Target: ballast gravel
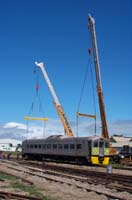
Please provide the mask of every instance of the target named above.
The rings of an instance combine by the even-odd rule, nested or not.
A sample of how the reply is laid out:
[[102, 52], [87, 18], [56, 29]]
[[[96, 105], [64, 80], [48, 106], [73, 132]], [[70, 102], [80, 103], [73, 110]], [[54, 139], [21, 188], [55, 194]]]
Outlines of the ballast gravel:
[[[49, 196], [55, 200], [68, 200], [66, 199], [75, 200], [108, 200], [108, 198], [103, 194], [99, 194], [99, 192], [103, 192], [111, 194], [112, 193], [116, 193], [114, 194], [119, 196], [117, 197], [124, 197], [124, 199], [128, 200], [132, 200], [132, 195], [124, 191], [125, 192], [117, 192], [116, 190], [112, 189], [112, 190], [107, 188], [103, 185], [99, 184], [97, 185], [85, 183], [79, 182], [81, 181], [76, 181], [73, 179], [62, 178], [62, 177], [45, 174], [43, 175], [45, 178], [31, 175], [25, 172], [17, 171], [11, 168], [15, 167], [15, 165], [9, 162], [4, 162], [0, 161], [0, 171], [2, 172], [6, 172], [15, 176], [19, 176], [20, 178], [24, 178], [34, 183], [35, 186], [40, 189], [44, 195]], [[20, 169], [25, 171], [29, 170], [19, 164], [18, 166], [16, 166], [16, 169]], [[51, 180], [47, 180], [46, 178], [50, 176], [51, 179], [56, 180], [56, 182]], [[4, 185], [2, 186], [3, 183], [4, 182], [0, 182], [0, 187], [1, 189], [1, 185], [4, 190]], [[62, 182], [57, 182], [60, 180]]]

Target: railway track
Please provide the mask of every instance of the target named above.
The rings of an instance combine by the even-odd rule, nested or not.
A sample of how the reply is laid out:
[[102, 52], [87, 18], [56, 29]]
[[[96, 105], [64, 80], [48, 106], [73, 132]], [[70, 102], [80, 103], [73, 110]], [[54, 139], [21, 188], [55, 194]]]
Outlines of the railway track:
[[[132, 165], [128, 166], [126, 165], [122, 165], [119, 167], [115, 165], [116, 166], [112, 166], [113, 169], [117, 169], [125, 171], [128, 170], [132, 170]], [[96, 167], [101, 168], [106, 168], [106, 167], [101, 165], [97, 165]]]
[[6, 192], [0, 191], [0, 200], [5, 200], [3, 199], [8, 200], [43, 200], [40, 198], [34, 197], [25, 195], [17, 194], [18, 193]]
[[46, 172], [46, 173], [54, 175], [58, 175], [62, 177], [71, 177], [71, 179], [74, 175], [74, 179], [78, 180], [82, 182], [95, 183], [95, 184], [100, 183], [103, 185], [107, 185], [107, 187], [113, 189], [111, 188], [116, 189], [120, 191], [126, 191], [130, 193], [132, 193], [132, 176], [123, 175], [117, 174], [109, 174], [105, 172], [99, 172], [84, 170], [78, 169], [68, 168], [60, 166], [54, 166], [43, 164], [39, 164], [39, 166], [35, 164], [31, 163], [31, 166], [39, 167], [42, 169], [47, 169]]
[[[124, 176], [126, 177], [120, 175], [116, 175], [104, 173], [96, 172], [85, 170], [82, 171], [77, 169], [73, 169], [57, 166], [51, 166], [44, 164], [38, 164], [31, 162], [21, 162], [20, 164], [16, 163], [13, 162], [11, 166], [10, 164], [7, 169], [15, 170], [15, 171], [30, 175], [30, 176], [34, 176], [45, 179], [49, 181], [56, 182], [63, 184], [65, 183], [70, 186], [73, 185], [78, 188], [83, 189], [84, 189], [89, 192], [89, 191], [93, 191], [100, 195], [101, 194], [105, 195], [108, 199], [115, 200], [115, 199], [122, 200], [126, 200], [126, 197], [124, 197], [117, 193], [124, 191], [128, 192], [128, 193], [132, 194], [132, 177]], [[105, 189], [101, 190], [97, 187], [95, 186], [99, 185], [99, 184], [106, 188], [106, 191]], [[112, 193], [111, 190], [115, 190], [116, 188], [116, 193]], [[91, 184], [94, 186], [90, 187], [89, 188], [89, 184]], [[131, 196], [130, 198], [127, 199], [132, 199], [132, 195]]]

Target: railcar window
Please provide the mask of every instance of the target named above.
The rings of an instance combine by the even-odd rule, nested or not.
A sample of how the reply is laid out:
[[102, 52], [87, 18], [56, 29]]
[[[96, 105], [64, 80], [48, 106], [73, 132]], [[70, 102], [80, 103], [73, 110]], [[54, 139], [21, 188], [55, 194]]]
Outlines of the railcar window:
[[62, 149], [63, 145], [62, 147], [62, 144], [58, 144], [58, 148], [61, 149]]
[[75, 149], [75, 144], [70, 144], [70, 149]]
[[51, 148], [51, 144], [47, 144], [47, 149], [50, 149]]
[[46, 148], [46, 144], [43, 144], [43, 148], [45, 149]]
[[35, 148], [37, 148], [37, 144], [35, 144]]
[[76, 149], [81, 149], [82, 147], [82, 145], [80, 144], [76, 144]]
[[27, 144], [27, 148], [29, 148], [29, 144]]
[[105, 148], [109, 148], [109, 143], [107, 141], [105, 144]]
[[57, 148], [57, 144], [53, 144], [53, 149], [56, 149]]
[[30, 148], [33, 148], [33, 144], [32, 145], [31, 143]]
[[88, 141], [88, 147], [89, 155], [91, 155], [92, 150], [91, 145], [92, 147], [92, 141]]
[[104, 142], [100, 141], [99, 144], [99, 146], [100, 148], [104, 146]]
[[41, 148], [41, 144], [39, 144], [39, 148]]
[[68, 144], [64, 144], [64, 149], [68, 149]]
[[88, 141], [88, 146], [91, 147], [92, 142], [90, 141]]
[[94, 141], [94, 147], [98, 147], [98, 142], [96, 141]]

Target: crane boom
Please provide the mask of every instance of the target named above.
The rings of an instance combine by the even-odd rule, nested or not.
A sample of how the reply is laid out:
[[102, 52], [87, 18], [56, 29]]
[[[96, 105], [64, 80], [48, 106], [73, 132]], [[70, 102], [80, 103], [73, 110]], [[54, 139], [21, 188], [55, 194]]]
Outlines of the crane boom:
[[72, 131], [69, 123], [62, 107], [59, 101], [54, 89], [52, 84], [49, 78], [43, 63], [42, 62], [40, 63], [35, 62], [36, 66], [40, 68], [44, 77], [45, 80], [47, 84], [52, 96], [54, 101], [55, 107], [60, 118], [66, 134], [71, 137], [74, 137], [74, 133]]
[[103, 95], [102, 88], [101, 78], [100, 69], [99, 59], [98, 52], [96, 36], [95, 26], [95, 22], [94, 18], [89, 15], [88, 19], [89, 23], [89, 26], [88, 24], [90, 31], [91, 37], [93, 50], [94, 58], [95, 69], [97, 85], [97, 90], [99, 103], [100, 111], [102, 126], [102, 136], [107, 139], [109, 139], [109, 135], [107, 125], [105, 110]]

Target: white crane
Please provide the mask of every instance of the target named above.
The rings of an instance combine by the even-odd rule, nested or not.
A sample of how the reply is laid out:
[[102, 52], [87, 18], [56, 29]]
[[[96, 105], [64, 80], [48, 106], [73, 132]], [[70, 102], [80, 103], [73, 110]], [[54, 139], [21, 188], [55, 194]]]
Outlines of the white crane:
[[74, 135], [74, 134], [71, 129], [70, 125], [67, 119], [63, 109], [59, 101], [55, 91], [51, 82], [49, 78], [45, 68], [43, 62], [37, 63], [39, 62], [35, 62], [36, 66], [40, 68], [42, 72], [44, 78], [47, 84], [53, 98], [56, 109], [58, 114], [60, 118], [66, 134], [71, 137], [75, 136]]

